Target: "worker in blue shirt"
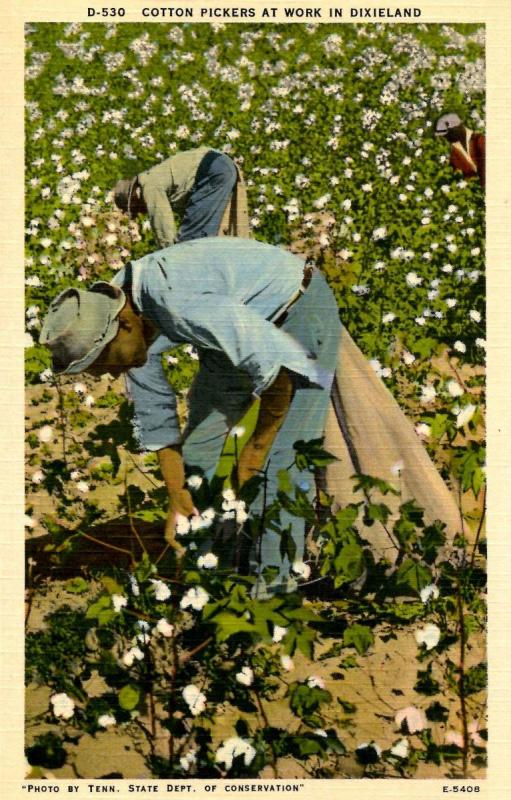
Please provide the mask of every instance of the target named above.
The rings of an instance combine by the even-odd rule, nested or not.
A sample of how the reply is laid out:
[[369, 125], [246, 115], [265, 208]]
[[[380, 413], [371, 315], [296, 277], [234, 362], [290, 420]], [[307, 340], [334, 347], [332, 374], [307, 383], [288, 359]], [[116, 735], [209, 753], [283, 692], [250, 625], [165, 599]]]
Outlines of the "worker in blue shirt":
[[[129, 263], [110, 284], [100, 281], [89, 290], [67, 289], [52, 302], [41, 333], [41, 342], [51, 348], [55, 373], [68, 374], [86, 371], [94, 375], [126, 373], [128, 393], [134, 403], [134, 431], [142, 449], [156, 452], [170, 499], [165, 538], [173, 544], [176, 514], [192, 515], [194, 505], [185, 485], [185, 465], [213, 476], [228, 433], [241, 419], [257, 396], [261, 402], [255, 430], [239, 456], [237, 481], [239, 486], [266, 466], [267, 487], [250, 507], [257, 513], [275, 497], [279, 470], [289, 468], [294, 459], [293, 442], [322, 436], [339, 345], [340, 325], [336, 302], [321, 273], [304, 265], [303, 260], [282, 249], [252, 240], [219, 237], [184, 242]], [[175, 393], [164, 375], [161, 359], [163, 352], [180, 343], [190, 343], [198, 350], [200, 369], [188, 396], [188, 423], [182, 434], [178, 422]], [[262, 566], [278, 566], [280, 573], [274, 587], [285, 586], [289, 564], [280, 555], [280, 534], [267, 530], [263, 535], [259, 555]], [[304, 522], [282, 511], [281, 525], [291, 525], [298, 559], [304, 554]], [[290, 478], [303, 485], [304, 476], [291, 467]]]

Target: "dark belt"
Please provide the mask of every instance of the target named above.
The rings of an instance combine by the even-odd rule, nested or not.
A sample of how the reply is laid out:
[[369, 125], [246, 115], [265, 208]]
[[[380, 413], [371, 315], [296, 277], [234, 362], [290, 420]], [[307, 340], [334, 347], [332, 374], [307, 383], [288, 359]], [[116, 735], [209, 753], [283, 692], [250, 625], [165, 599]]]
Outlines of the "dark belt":
[[304, 266], [302, 282], [298, 290], [293, 294], [277, 317], [273, 322], [278, 328], [284, 323], [288, 316], [288, 313], [291, 308], [301, 297], [304, 294], [311, 282], [314, 271], [314, 267], [312, 263], [307, 260]]

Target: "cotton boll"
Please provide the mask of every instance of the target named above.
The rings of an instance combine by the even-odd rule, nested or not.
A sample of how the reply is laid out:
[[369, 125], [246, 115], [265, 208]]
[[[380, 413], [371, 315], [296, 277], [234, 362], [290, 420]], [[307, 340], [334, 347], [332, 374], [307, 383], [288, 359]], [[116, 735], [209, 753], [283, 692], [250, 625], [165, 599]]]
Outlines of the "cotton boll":
[[188, 706], [192, 715], [197, 716], [201, 714], [205, 710], [207, 697], [201, 692], [199, 688], [192, 684], [190, 684], [183, 688], [182, 695], [184, 700]]
[[39, 440], [43, 443], [47, 443], [51, 441], [53, 437], [53, 430], [51, 426], [45, 425], [39, 429], [37, 433]]
[[274, 625], [273, 634], [273, 641], [276, 643], [280, 642], [286, 636], [288, 629], [287, 627], [282, 627], [278, 625]]
[[458, 397], [464, 394], [463, 388], [454, 380], [450, 380], [446, 386], [448, 393], [453, 397]]
[[189, 608], [199, 611], [206, 605], [209, 600], [209, 595], [202, 587], [198, 586], [190, 588], [183, 596], [180, 602], [181, 609], [185, 610]]
[[250, 742], [239, 737], [234, 737], [225, 741], [216, 752], [215, 759], [216, 763], [223, 763], [227, 771], [231, 769], [234, 759], [242, 755], [245, 766], [249, 766], [255, 757], [257, 752]]
[[425, 715], [423, 711], [413, 706], [409, 706], [398, 711], [395, 716], [395, 723], [400, 728], [411, 734], [422, 731], [427, 727], [427, 723]]
[[409, 753], [409, 742], [405, 737], [394, 744], [390, 750], [390, 753], [395, 756], [404, 759], [408, 757]]
[[73, 700], [65, 693], [58, 693], [50, 696], [50, 701], [53, 707], [53, 712], [55, 716], [66, 720], [71, 718], [74, 714], [75, 704]]
[[281, 655], [280, 660], [282, 668], [286, 671], [286, 672], [291, 671], [294, 669], [294, 663], [290, 656], [286, 655]]
[[248, 666], [243, 666], [240, 672], [236, 673], [235, 678], [237, 682], [248, 687], [253, 684], [254, 678], [254, 673], [252, 669]]
[[441, 632], [438, 626], [431, 623], [420, 629], [415, 632], [415, 636], [416, 640], [419, 645], [425, 645], [426, 650], [430, 650], [437, 646], [440, 640]]
[[122, 608], [126, 607], [128, 603], [128, 598], [123, 595], [116, 594], [112, 594], [111, 599], [114, 610], [118, 613], [122, 610]]
[[213, 569], [217, 567], [218, 563], [218, 557], [212, 553], [208, 553], [199, 557], [197, 561], [197, 567], [205, 569]]
[[116, 724], [116, 718], [109, 714], [103, 714], [98, 717], [97, 722], [99, 726], [103, 728], [107, 728], [112, 726]]
[[171, 594], [171, 591], [167, 585], [167, 584], [160, 580], [150, 579], [152, 584], [156, 601], [163, 602], [170, 598]]
[[301, 561], [294, 561], [291, 568], [293, 573], [305, 580], [309, 578], [311, 573], [311, 569], [309, 565]]
[[157, 623], [154, 629], [154, 631], [159, 633], [165, 637], [168, 638], [172, 637], [174, 633], [174, 626], [168, 622], [165, 618], [161, 618]]
[[437, 586], [433, 584], [429, 584], [420, 591], [420, 597], [422, 602], [426, 604], [430, 599], [437, 599], [439, 596], [439, 590]]

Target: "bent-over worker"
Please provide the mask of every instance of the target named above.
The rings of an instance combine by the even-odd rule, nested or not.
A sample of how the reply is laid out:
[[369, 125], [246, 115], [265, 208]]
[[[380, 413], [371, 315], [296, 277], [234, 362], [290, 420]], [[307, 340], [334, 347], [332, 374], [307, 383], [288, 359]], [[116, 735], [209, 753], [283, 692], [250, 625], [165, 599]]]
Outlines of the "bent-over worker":
[[436, 123], [435, 132], [436, 136], [443, 136], [451, 144], [450, 157], [451, 168], [462, 172], [465, 178], [471, 178], [478, 177], [482, 188], [485, 189], [485, 136], [480, 133], [476, 133], [465, 127], [458, 115], [454, 113], [448, 113], [441, 116]]
[[[245, 188], [240, 170], [228, 155], [204, 146], [177, 153], [131, 179], [120, 180], [114, 188], [114, 201], [118, 208], [134, 217], [139, 213], [148, 215], [154, 235], [161, 248], [189, 240], [220, 235], [224, 232], [244, 238], [248, 237], [248, 214]], [[182, 221], [178, 234], [173, 211], [182, 213]]]
[[[134, 404], [135, 433], [143, 450], [156, 451], [170, 501], [165, 537], [174, 544], [175, 514], [193, 514], [193, 502], [185, 486], [184, 465], [201, 470], [209, 479], [214, 474], [228, 433], [242, 418], [256, 397], [260, 397], [260, 408], [255, 430], [239, 456], [237, 477], [239, 486], [267, 465], [267, 485], [250, 508], [262, 514], [264, 497], [269, 504], [277, 493], [278, 472], [294, 462], [293, 442], [322, 437], [338, 350], [340, 326], [337, 304], [321, 272], [304, 266], [303, 260], [277, 247], [250, 240], [231, 238], [213, 238], [182, 243], [131, 262], [111, 283], [99, 282], [88, 291], [72, 288], [65, 290], [52, 302], [41, 333], [41, 342], [51, 348], [55, 373], [67, 374], [87, 371], [93, 375], [126, 373], [128, 390]], [[161, 362], [162, 353], [179, 343], [190, 343], [198, 349], [200, 369], [188, 396], [188, 424], [182, 436], [179, 428], [175, 393], [166, 379]], [[269, 591], [289, 588], [289, 562], [280, 555], [280, 534], [266, 529], [260, 548], [260, 564], [279, 567], [279, 574]], [[298, 559], [304, 554], [305, 522], [282, 510], [281, 527], [290, 525]], [[289, 471], [290, 478], [313, 498], [313, 480], [305, 487], [303, 474], [293, 467]], [[258, 591], [260, 597], [267, 591], [264, 582]]]

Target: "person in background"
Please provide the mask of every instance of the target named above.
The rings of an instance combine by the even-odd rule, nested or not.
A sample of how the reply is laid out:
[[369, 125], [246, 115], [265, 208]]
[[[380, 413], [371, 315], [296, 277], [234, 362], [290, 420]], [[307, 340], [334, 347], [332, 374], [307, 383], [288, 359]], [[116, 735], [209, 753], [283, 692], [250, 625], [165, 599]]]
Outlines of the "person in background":
[[466, 179], [477, 177], [484, 191], [485, 185], [485, 135], [480, 133], [475, 133], [466, 127], [456, 113], [451, 112], [442, 115], [436, 122], [435, 131], [436, 136], [445, 137], [451, 145], [450, 156], [450, 164], [454, 170], [460, 170]]
[[[180, 152], [132, 178], [120, 180], [114, 188], [114, 202], [119, 209], [134, 217], [140, 214], [148, 214], [154, 236], [161, 248], [189, 240], [226, 234], [248, 238], [248, 213], [245, 187], [240, 170], [229, 156], [214, 149], [204, 146]], [[178, 233], [173, 211], [182, 213], [182, 222]]]

